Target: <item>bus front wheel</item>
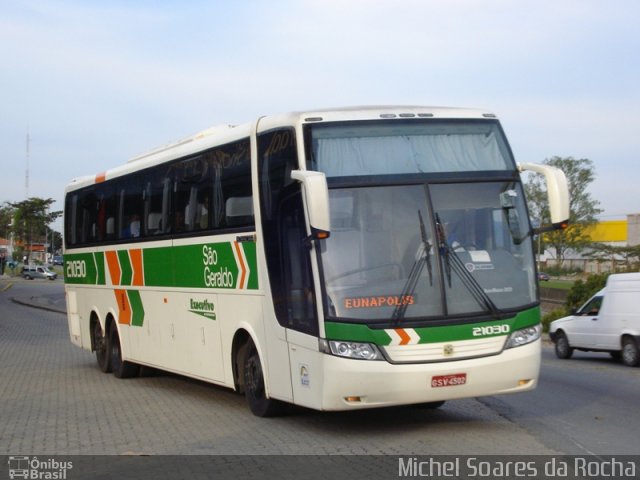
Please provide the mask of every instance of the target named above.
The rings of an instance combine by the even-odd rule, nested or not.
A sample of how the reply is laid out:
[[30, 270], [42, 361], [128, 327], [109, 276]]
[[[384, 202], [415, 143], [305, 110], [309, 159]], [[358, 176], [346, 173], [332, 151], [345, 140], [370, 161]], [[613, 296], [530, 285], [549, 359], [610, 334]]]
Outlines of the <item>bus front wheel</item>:
[[122, 358], [121, 346], [117, 329], [116, 323], [112, 322], [110, 326], [108, 346], [109, 346], [110, 358], [110, 362], [113, 373], [117, 378], [130, 378], [138, 375], [139, 371], [139, 365], [127, 361], [123, 361]]
[[254, 415], [261, 417], [269, 417], [281, 414], [283, 409], [283, 404], [276, 400], [267, 398], [266, 393], [263, 369], [257, 349], [251, 340], [247, 350], [247, 354], [243, 370], [245, 394], [249, 408]]

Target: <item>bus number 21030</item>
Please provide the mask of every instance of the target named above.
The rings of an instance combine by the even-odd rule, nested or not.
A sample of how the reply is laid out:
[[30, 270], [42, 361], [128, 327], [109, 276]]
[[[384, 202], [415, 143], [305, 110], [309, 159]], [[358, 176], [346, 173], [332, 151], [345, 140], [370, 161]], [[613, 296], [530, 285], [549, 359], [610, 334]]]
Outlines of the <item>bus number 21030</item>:
[[84, 260], [75, 260], [67, 262], [66, 273], [67, 278], [81, 278], [86, 277], [87, 268], [86, 270], [86, 264]]
[[488, 336], [493, 335], [508, 334], [510, 331], [510, 326], [507, 324], [503, 324], [501, 325], [497, 325], [477, 327], [473, 328], [473, 337], [482, 336]]

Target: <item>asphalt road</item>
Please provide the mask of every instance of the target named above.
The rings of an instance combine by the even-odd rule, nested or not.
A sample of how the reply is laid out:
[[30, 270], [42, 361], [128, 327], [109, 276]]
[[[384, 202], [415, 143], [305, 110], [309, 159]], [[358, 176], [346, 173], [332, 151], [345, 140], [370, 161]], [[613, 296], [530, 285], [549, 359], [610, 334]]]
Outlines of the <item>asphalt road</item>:
[[492, 397], [479, 400], [484, 404], [528, 431], [548, 448], [572, 455], [599, 454], [619, 455], [623, 454], [640, 455], [639, 433], [640, 429], [640, 416], [637, 409], [640, 404], [640, 368], [627, 367], [615, 361], [607, 353], [585, 352], [575, 352], [572, 358], [567, 360], [556, 359], [551, 344], [544, 346], [540, 383], [536, 390], [525, 395]]
[[228, 390], [172, 374], [121, 380], [99, 372], [93, 355], [70, 344], [65, 315], [52, 311], [32, 308], [12, 302], [11, 298], [55, 309], [64, 308], [62, 282], [9, 280], [0, 279], [0, 412], [0, 455], [31, 454], [85, 454], [182, 455], [186, 454], [263, 455], [322, 455], [333, 454], [378, 455], [631, 454], [640, 454], [637, 441], [640, 421], [636, 411], [640, 398], [640, 369], [621, 366], [603, 354], [576, 354], [574, 360], [556, 360], [550, 345], [544, 347], [541, 381], [537, 390], [524, 394], [452, 401], [436, 411], [408, 407], [352, 412], [325, 413], [300, 409], [285, 418], [261, 419], [251, 415], [242, 397]]

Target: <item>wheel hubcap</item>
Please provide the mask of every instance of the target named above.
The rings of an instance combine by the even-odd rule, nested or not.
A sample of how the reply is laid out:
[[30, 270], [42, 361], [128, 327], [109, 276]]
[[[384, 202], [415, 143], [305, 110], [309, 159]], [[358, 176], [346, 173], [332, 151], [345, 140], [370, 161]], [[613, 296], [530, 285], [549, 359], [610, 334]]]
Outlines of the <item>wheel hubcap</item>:
[[635, 350], [632, 345], [628, 344], [626, 344], [623, 349], [623, 354], [625, 361], [630, 363], [636, 360], [636, 354]]
[[247, 389], [255, 398], [259, 398], [262, 393], [262, 374], [260, 366], [253, 357], [248, 359], [247, 364], [247, 377], [245, 381]]

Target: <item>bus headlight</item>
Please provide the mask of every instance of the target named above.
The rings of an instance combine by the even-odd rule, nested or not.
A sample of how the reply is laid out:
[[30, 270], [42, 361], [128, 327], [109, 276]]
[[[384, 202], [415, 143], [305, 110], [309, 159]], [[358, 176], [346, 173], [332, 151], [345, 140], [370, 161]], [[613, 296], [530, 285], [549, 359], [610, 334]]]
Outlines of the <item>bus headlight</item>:
[[320, 339], [320, 351], [340, 357], [364, 360], [384, 360], [384, 358], [379, 350], [374, 344], [357, 342], [341, 341], [337, 341]]
[[509, 338], [506, 345], [506, 349], [525, 345], [533, 342], [539, 339], [541, 335], [541, 325], [539, 324], [534, 326], [518, 330], [512, 333]]

